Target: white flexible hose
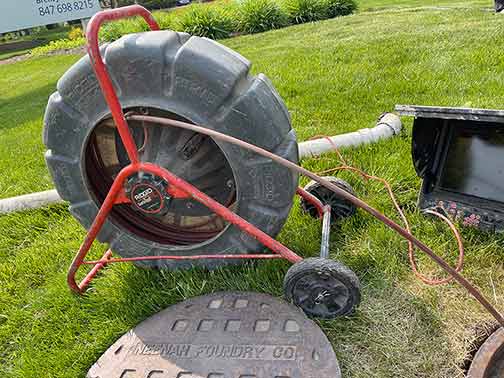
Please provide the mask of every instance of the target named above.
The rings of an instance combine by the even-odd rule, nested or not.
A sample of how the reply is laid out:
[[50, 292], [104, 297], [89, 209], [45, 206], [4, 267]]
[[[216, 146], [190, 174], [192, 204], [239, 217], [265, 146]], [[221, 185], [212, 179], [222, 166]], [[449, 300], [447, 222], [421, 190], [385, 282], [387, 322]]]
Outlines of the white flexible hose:
[[328, 138], [323, 138], [299, 143], [299, 150], [300, 158], [313, 157], [318, 156], [324, 153], [334, 150], [334, 146], [339, 148], [346, 147], [353, 147], [365, 144], [373, 143], [381, 139], [386, 139], [398, 134], [401, 131], [402, 125], [400, 118], [395, 114], [391, 113], [384, 113], [379, 119], [376, 126], [370, 129], [369, 128], [361, 129], [355, 132], [333, 136]]
[[[299, 143], [299, 148], [300, 158], [319, 156], [324, 153], [334, 150], [334, 146], [339, 147], [353, 147], [371, 143], [397, 135], [401, 131], [402, 125], [399, 117], [392, 113], [386, 113], [380, 117], [376, 126], [370, 129], [366, 128], [353, 132], [330, 137], [332, 143], [325, 138], [318, 139]], [[25, 210], [35, 209], [52, 204], [63, 202], [55, 189], [42, 192], [34, 193], [0, 200], [0, 214], [5, 214]]]
[[10, 198], [0, 200], [0, 214], [4, 214], [19, 211], [39, 208], [48, 205], [56, 203], [63, 202], [55, 189], [46, 191], [28, 194]]

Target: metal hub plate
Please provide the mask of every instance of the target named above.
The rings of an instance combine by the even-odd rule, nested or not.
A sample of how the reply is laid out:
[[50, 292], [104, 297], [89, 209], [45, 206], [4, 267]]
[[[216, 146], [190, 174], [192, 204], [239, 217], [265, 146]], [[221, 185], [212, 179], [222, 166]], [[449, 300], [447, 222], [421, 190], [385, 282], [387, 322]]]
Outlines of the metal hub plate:
[[296, 307], [265, 294], [238, 292], [223, 292], [191, 299], [166, 309], [142, 322], [114, 343], [88, 372], [87, 378], [300, 378], [341, 377], [339, 366], [331, 345], [319, 327]]

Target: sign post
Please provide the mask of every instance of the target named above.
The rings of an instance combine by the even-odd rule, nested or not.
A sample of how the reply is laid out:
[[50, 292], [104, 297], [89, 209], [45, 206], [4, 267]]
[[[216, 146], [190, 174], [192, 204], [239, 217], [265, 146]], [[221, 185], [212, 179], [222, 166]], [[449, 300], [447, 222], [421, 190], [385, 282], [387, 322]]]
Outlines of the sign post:
[[80, 19], [88, 18], [101, 10], [101, 8], [99, 0], [18, 0], [14, 1], [8, 0], [2, 0], [0, 3], [0, 33], [4, 33], [44, 25], [63, 22]]

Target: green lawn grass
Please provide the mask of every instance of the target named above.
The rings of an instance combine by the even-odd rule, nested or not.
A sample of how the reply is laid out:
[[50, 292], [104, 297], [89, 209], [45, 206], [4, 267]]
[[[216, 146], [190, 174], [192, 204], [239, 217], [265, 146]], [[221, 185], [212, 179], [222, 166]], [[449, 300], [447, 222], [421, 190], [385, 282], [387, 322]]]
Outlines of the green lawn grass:
[[13, 64], [0, 65], [0, 112], [5, 115], [0, 118], [0, 172], [2, 172], [0, 180], [0, 198], [51, 188], [52, 184], [50, 177], [46, 169], [42, 154], [41, 130], [42, 118], [48, 97], [55, 89], [56, 81], [79, 57], [73, 56], [58, 56], [39, 59], [32, 59]]
[[[392, 110], [396, 103], [502, 108], [504, 101], [504, 79], [502, 17], [479, 9], [491, 6], [478, 0], [467, 4], [475, 9], [436, 10], [415, 8], [421, 3], [414, 0], [393, 3], [416, 9], [390, 9], [392, 0], [362, 0], [361, 8], [383, 10], [222, 41], [254, 62], [254, 71], [268, 74], [288, 106], [300, 140], [316, 134], [335, 134], [372, 126], [380, 112]], [[117, 337], [146, 317], [185, 298], [226, 289], [255, 290], [281, 296], [283, 275], [289, 266], [283, 262], [262, 262], [213, 272], [197, 271], [171, 273], [141, 270], [129, 265], [110, 266], [83, 298], [72, 295], [65, 286], [66, 269], [85, 232], [61, 205], [30, 212], [0, 216], [0, 376], [9, 378], [84, 377], [88, 368]], [[356, 315], [346, 319], [319, 322], [335, 347], [345, 377], [463, 377], [462, 366], [473, 342], [491, 318], [456, 284], [433, 288], [417, 282], [408, 268], [405, 242], [362, 211], [332, 230], [331, 256], [348, 264], [362, 278], [364, 299]], [[57, 78], [78, 58], [74, 56], [39, 57], [0, 68], [0, 198], [50, 188], [50, 179], [44, 166], [41, 138], [42, 117], [47, 97], [54, 89]], [[410, 160], [410, 120], [405, 120], [405, 131], [399, 138], [343, 152], [353, 164], [390, 181], [414, 226], [413, 232], [453, 263], [455, 253], [451, 235], [443, 224], [424, 218], [414, 209], [419, 183]], [[464, 271], [499, 308], [504, 308], [504, 237], [463, 229], [467, 257]], [[317, 255], [320, 225], [302, 214], [296, 205], [279, 239], [304, 256]], [[365, 183], [348, 174], [342, 174], [354, 187], [359, 196], [395, 218], [385, 191], [378, 184]], [[336, 165], [338, 161], [331, 155], [302, 163], [316, 172]], [[427, 272], [436, 272], [435, 267], [420, 255], [420, 267]], [[93, 254], [98, 255], [105, 246], [96, 245]], [[446, 1], [442, 4], [454, 6], [462, 3]]]
[[493, 2], [486, 0], [468, 0], [464, 1], [456, 0], [362, 0], [358, 2], [360, 10], [363, 11], [404, 8], [421, 7], [437, 7], [441, 8], [445, 7], [460, 8], [474, 8], [489, 9], [493, 7]]

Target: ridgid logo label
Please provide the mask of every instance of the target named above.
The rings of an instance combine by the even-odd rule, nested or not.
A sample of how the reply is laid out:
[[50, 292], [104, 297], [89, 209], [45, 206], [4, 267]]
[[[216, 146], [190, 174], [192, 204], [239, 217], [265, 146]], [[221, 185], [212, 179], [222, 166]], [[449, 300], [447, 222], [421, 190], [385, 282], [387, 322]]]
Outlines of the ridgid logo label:
[[132, 198], [136, 205], [137, 206], [145, 210], [150, 210], [153, 208], [159, 207], [161, 203], [159, 193], [156, 193], [155, 189], [147, 185], [140, 185], [134, 189]]
[[153, 189], [151, 188], [147, 188], [147, 189], [138, 194], [137, 194], [134, 196], [135, 200], [139, 200], [147, 196], [153, 192]]

